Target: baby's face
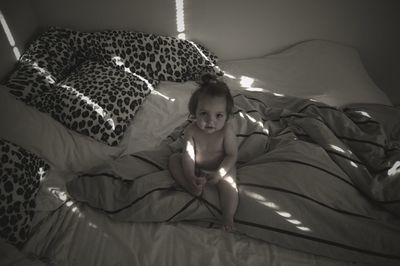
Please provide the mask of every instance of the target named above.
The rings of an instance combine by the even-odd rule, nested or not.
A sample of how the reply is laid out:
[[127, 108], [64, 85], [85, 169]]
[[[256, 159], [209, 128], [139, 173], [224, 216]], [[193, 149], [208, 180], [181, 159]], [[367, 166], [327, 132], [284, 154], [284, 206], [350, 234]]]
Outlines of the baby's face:
[[200, 97], [197, 105], [196, 116], [196, 123], [199, 128], [205, 132], [209, 134], [213, 133], [222, 129], [225, 124], [227, 119], [226, 108], [226, 101], [225, 97], [217, 97], [203, 96]]

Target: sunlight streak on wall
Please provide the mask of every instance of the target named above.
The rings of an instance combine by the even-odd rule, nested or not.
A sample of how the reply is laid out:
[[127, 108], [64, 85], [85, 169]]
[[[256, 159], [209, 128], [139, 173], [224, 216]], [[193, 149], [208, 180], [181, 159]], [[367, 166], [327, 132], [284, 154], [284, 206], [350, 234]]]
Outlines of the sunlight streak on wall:
[[16, 46], [15, 40], [7, 23], [1, 11], [0, 12], [0, 22], [5, 33], [7, 37], [9, 43], [12, 48], [14, 55], [18, 61], [21, 55], [19, 50]]
[[184, 5], [183, 0], [176, 0], [176, 15], [177, 31], [180, 33], [185, 31], [184, 16]]
[[186, 39], [185, 29], [184, 16], [184, 0], [175, 0], [176, 8], [176, 23], [178, 35], [177, 37], [181, 39]]
[[184, 33], [179, 33], [177, 37], [180, 39], [186, 39], [186, 34]]

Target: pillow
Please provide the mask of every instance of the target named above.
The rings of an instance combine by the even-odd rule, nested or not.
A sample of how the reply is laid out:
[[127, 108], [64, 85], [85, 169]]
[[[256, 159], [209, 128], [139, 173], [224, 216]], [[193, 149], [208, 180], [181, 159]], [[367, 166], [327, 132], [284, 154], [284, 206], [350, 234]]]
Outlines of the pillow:
[[205, 48], [191, 41], [168, 36], [163, 36], [139, 32], [119, 30], [110, 30], [95, 33], [101, 48], [98, 52], [99, 57], [104, 64], [112, 64], [115, 66], [122, 66], [143, 77], [150, 80], [181, 82], [191, 80], [197, 80], [200, 74], [207, 71], [214, 72], [213, 65], [217, 62], [217, 57]]
[[1, 159], [0, 171], [0, 237], [6, 240], [10, 243], [20, 248], [28, 238], [30, 227], [34, 212], [35, 204], [35, 198], [39, 188], [40, 181], [45, 175], [49, 167], [46, 162], [36, 155], [4, 139], [0, 139], [0, 161]]
[[49, 113], [56, 119], [74, 131], [78, 132], [113, 146], [117, 145], [121, 140], [126, 129], [138, 109], [142, 104], [146, 96], [150, 93], [150, 89], [145, 81], [136, 76], [119, 69], [102, 64], [96, 61], [87, 60], [74, 70], [64, 79], [55, 85], [55, 89], [38, 97], [34, 104], [39, 110]]
[[163, 81], [158, 85], [157, 89], [152, 91], [150, 95], [146, 99], [146, 103], [140, 108], [135, 117], [135, 119], [126, 135], [129, 142], [124, 154], [132, 154], [135, 152], [153, 148], [160, 144], [175, 128], [179, 126], [187, 119], [189, 114], [188, 109], [188, 105], [189, 99], [193, 91], [198, 88], [198, 84], [192, 81], [182, 82], [181, 83], [175, 82]]
[[238, 60], [221, 61], [218, 65], [225, 74], [226, 81], [231, 88], [238, 89], [257, 90], [317, 100], [333, 106], [340, 106], [351, 103], [376, 103], [388, 105], [392, 105], [388, 98], [374, 83], [363, 66], [357, 50], [351, 47], [328, 41], [320, 40], [312, 40], [300, 43], [278, 53], [257, 58]]
[[20, 99], [27, 103], [32, 105], [31, 101], [45, 92], [51, 90], [52, 84], [65, 76], [77, 62], [73, 49], [71, 45], [73, 37], [77, 32], [65, 29], [51, 28], [45, 32], [38, 38], [29, 45], [29, 47], [21, 57], [15, 70], [8, 79], [6, 83], [12, 93]]
[[217, 58], [204, 48], [189, 41], [176, 38], [129, 31], [120, 31], [116, 30], [90, 33], [58, 28], [51, 28], [30, 45], [22, 57], [16, 69], [7, 80], [6, 84], [17, 98], [45, 113], [47, 113], [70, 129], [112, 146], [118, 145], [122, 138], [130, 122], [152, 88], [156, 86], [160, 80], [181, 81], [194, 80], [204, 71], [212, 71]]
[[22, 147], [35, 153], [46, 160], [52, 167], [64, 172], [79, 172], [84, 171], [101, 164], [105, 161], [118, 157], [126, 147], [128, 139], [123, 139], [119, 145], [113, 147], [97, 141], [91, 138], [68, 129], [49, 115], [39, 111], [35, 108], [27, 105], [15, 98], [12, 94], [8, 93], [9, 88], [0, 85], [0, 138], [4, 138]]

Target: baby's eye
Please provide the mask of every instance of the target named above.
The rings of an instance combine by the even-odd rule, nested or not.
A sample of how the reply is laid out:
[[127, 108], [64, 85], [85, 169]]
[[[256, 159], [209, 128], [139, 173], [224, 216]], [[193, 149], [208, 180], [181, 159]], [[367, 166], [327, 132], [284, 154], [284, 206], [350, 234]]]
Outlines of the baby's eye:
[[202, 116], [206, 116], [208, 114], [205, 112], [200, 112], [199, 115]]
[[217, 114], [216, 118], [217, 117], [219, 119], [224, 118], [224, 114]]

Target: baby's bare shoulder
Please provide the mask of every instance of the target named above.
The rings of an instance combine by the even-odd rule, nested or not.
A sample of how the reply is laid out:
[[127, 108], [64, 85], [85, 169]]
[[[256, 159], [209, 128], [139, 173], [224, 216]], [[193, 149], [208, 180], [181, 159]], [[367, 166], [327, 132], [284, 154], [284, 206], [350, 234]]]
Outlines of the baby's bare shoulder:
[[224, 131], [225, 135], [228, 134], [234, 134], [235, 130], [235, 128], [232, 122], [229, 120], [224, 127]]
[[191, 123], [191, 124], [187, 126], [184, 130], [184, 135], [187, 136], [194, 136], [198, 130], [197, 125], [196, 127], [195, 123]]

